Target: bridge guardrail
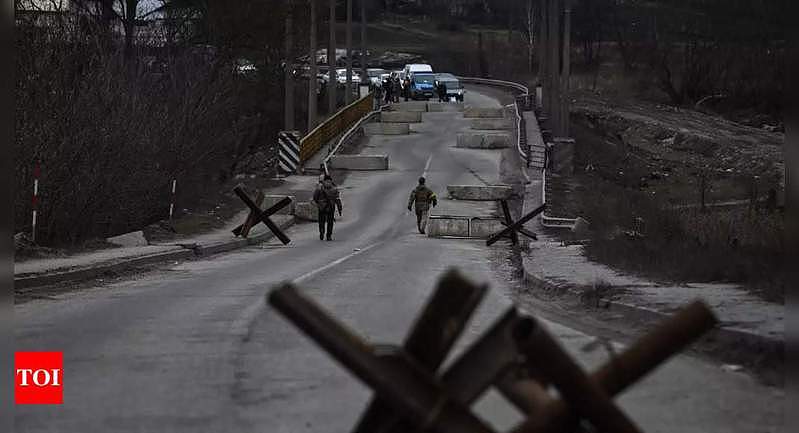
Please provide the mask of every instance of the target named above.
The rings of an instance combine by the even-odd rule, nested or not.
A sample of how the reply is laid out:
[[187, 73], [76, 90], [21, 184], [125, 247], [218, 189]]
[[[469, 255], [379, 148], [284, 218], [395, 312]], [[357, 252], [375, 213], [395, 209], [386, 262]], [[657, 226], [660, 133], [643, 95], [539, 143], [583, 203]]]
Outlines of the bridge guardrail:
[[372, 92], [351, 103], [320, 124], [300, 140], [300, 163], [304, 164], [327, 143], [343, 131], [350, 129], [351, 126], [361, 120], [364, 116], [372, 111]]
[[[516, 98], [515, 105], [515, 111], [517, 128], [516, 132], [517, 140], [517, 146], [520, 156], [526, 160], [528, 168], [532, 153], [526, 135], [525, 121], [522, 112], [524, 110], [519, 107], [521, 100], [525, 104], [525, 108], [531, 107], [533, 95], [530, 94], [528, 87], [522, 84], [509, 81], [472, 77], [457, 77], [462, 83], [484, 85], [498, 87], [506, 90], [511, 89], [520, 93]], [[549, 228], [570, 228], [574, 223], [576, 219], [570, 218], [553, 217], [542, 211], [540, 221], [543, 226]], [[546, 161], [542, 170], [542, 204], [546, 204], [546, 190], [547, 166], [549, 162]]]

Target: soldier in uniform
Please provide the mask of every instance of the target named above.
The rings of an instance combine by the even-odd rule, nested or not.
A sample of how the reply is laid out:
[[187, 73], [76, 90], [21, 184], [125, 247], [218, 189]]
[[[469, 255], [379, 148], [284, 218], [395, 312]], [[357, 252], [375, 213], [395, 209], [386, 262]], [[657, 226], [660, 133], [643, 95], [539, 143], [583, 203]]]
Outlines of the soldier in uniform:
[[416, 188], [410, 194], [408, 205], [408, 210], [411, 211], [415, 203], [415, 210], [417, 218], [417, 226], [419, 233], [424, 234], [427, 220], [427, 214], [431, 205], [434, 207], [437, 205], [437, 199], [436, 194], [425, 185], [426, 181], [424, 177], [420, 177]]
[[318, 216], [320, 240], [324, 240], [331, 241], [334, 222], [334, 212], [337, 207], [340, 217], [342, 214], [342, 203], [340, 199], [340, 194], [333, 182], [331, 176], [325, 175], [323, 182], [316, 189], [313, 196], [313, 200], [318, 209]]

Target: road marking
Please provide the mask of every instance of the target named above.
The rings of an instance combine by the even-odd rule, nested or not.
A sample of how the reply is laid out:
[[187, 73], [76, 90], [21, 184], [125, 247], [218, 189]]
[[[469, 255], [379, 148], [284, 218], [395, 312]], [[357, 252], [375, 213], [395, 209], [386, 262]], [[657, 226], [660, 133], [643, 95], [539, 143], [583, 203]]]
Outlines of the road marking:
[[348, 260], [373, 248], [383, 243], [384, 242], [378, 242], [355, 251], [332, 262], [326, 265], [314, 270], [307, 273], [293, 280], [292, 283], [297, 284], [333, 267], [338, 265]]
[[422, 172], [422, 177], [426, 177], [432, 160], [433, 154], [432, 155], [431, 153], [426, 162], [423, 173]]

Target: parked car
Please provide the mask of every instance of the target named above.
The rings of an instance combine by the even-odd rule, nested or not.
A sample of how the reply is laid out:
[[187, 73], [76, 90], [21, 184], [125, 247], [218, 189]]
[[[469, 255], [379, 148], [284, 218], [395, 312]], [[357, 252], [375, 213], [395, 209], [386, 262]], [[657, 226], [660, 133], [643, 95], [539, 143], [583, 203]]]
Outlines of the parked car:
[[406, 64], [402, 71], [400, 73], [400, 79], [403, 80], [406, 78], [413, 80], [413, 75], [417, 73], [427, 73], [432, 74], [434, 69], [428, 64]]
[[387, 73], [386, 69], [378, 68], [367, 68], [367, 74], [369, 78], [370, 84], [373, 86], [380, 85], [382, 81], [382, 75]]
[[449, 73], [438, 73], [440, 74], [435, 74], [437, 81], [444, 84], [447, 90], [446, 96], [448, 100], [451, 98], [455, 98], [458, 102], [463, 102], [464, 98], [465, 90], [461, 82], [453, 75]]
[[434, 74], [430, 73], [426, 73], [416, 72], [411, 76], [410, 97], [415, 100], [426, 99], [432, 98], [435, 94], [435, 87], [436, 78]]
[[[346, 84], [347, 79], [346, 74], [346, 68], [340, 68], [336, 70], [337, 82], [342, 85]], [[352, 70], [352, 83], [356, 85], [360, 85], [361, 79], [357, 70]]]

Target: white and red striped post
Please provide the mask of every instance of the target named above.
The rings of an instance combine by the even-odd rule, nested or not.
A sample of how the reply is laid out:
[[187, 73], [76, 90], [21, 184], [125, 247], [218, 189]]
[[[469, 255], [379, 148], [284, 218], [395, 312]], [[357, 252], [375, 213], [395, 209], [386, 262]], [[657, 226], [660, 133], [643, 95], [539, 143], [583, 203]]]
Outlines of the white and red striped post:
[[34, 182], [32, 201], [32, 220], [31, 239], [35, 244], [36, 238], [37, 215], [38, 207], [39, 185], [39, 180], [41, 172], [40, 163], [36, 162], [33, 170]]
[[171, 224], [172, 220], [174, 211], [175, 198], [176, 190], [176, 179], [172, 179], [171, 196], [171, 200], [169, 210], [169, 221]]

